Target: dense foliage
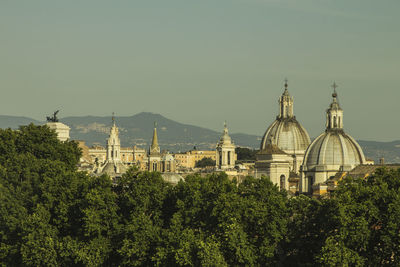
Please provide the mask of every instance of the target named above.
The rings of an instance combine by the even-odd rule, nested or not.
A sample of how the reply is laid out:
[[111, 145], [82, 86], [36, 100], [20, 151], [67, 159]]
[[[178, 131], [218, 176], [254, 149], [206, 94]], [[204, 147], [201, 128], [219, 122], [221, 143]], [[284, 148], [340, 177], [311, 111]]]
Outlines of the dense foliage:
[[196, 161], [195, 166], [197, 168], [214, 167], [216, 165], [216, 161], [209, 157], [205, 157], [200, 160]]
[[347, 179], [342, 181], [331, 199], [318, 200], [303, 196], [288, 198], [285, 191], [281, 191], [267, 179], [255, 179], [249, 176], [240, 184], [231, 180], [223, 173], [211, 175], [205, 178], [194, 175], [175, 186], [165, 183], [159, 173], [140, 172], [132, 168], [114, 184], [107, 176], [94, 177], [75, 169], [81, 154], [75, 142], [58, 142], [55, 134], [46, 127], [29, 125], [17, 131], [0, 129], [0, 263], [4, 266], [275, 266], [400, 266], [400, 171], [381, 170], [367, 179]]
[[237, 155], [237, 160], [242, 161], [252, 161], [256, 160], [256, 154], [258, 151], [259, 150], [255, 150], [247, 148], [237, 147], [235, 150], [235, 151]]

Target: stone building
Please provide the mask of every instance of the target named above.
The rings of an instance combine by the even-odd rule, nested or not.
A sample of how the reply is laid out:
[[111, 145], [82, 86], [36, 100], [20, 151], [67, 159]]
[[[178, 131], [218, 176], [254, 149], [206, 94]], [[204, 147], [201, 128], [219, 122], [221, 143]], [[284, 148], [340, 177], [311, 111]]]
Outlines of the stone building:
[[219, 142], [218, 143], [216, 147], [216, 169], [219, 170], [227, 170], [235, 168], [235, 164], [237, 157], [235, 150], [235, 148], [236, 148], [229, 135], [227, 126], [225, 121], [224, 128], [224, 130]]
[[327, 180], [335, 178], [338, 174], [350, 171], [359, 165], [366, 164], [364, 153], [359, 145], [350, 135], [346, 134], [343, 128], [343, 111], [338, 102], [336, 88], [336, 84], [333, 84], [334, 92], [332, 95], [333, 100], [326, 112], [326, 130], [314, 140], [308, 148], [305, 155], [302, 167], [302, 171], [300, 187], [300, 192], [309, 194], [313, 193], [319, 195], [325, 193], [327, 189]]
[[289, 94], [287, 81], [286, 79], [284, 92], [279, 99], [279, 114], [276, 119], [267, 129], [262, 139], [260, 150], [256, 155], [255, 172], [255, 176], [259, 178], [263, 176], [269, 177], [273, 183], [277, 184], [280, 188], [284, 188], [294, 193], [298, 190], [298, 183], [300, 179], [300, 167], [303, 161], [304, 155], [307, 148], [310, 143], [310, 138], [307, 132], [304, 128], [297, 120], [294, 114], [293, 107], [294, 102], [293, 97]]
[[50, 121], [45, 124], [50, 128], [50, 129], [55, 131], [57, 134], [57, 138], [61, 141], [68, 141], [70, 138], [70, 127], [58, 121]]
[[187, 169], [190, 169], [195, 168], [196, 162], [201, 160], [204, 158], [210, 158], [215, 161], [216, 159], [216, 151], [214, 150], [198, 150], [194, 149], [183, 153], [178, 153], [174, 154], [177, 166]]

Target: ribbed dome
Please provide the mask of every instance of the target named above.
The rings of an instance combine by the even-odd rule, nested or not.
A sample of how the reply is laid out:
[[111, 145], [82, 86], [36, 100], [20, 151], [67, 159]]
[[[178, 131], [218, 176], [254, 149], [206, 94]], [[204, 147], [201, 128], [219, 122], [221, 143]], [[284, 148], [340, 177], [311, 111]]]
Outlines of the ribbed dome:
[[308, 149], [305, 156], [304, 162], [308, 170], [309, 169], [319, 165], [331, 165], [333, 169], [340, 169], [340, 166], [348, 166], [352, 168], [358, 165], [365, 163], [365, 158], [362, 150], [358, 143], [349, 135], [345, 134], [343, 130], [327, 130], [314, 140]]
[[311, 142], [310, 143], [310, 138], [307, 132], [294, 117], [282, 119], [277, 118], [270, 126], [265, 133], [261, 143], [260, 149], [263, 150], [265, 149], [267, 145], [276, 145], [280, 149], [286, 152], [292, 153], [296, 151], [305, 151]]
[[336, 84], [334, 83], [333, 88], [335, 89], [332, 95], [333, 99], [326, 113], [326, 131], [314, 140], [307, 150], [304, 160], [305, 168], [309, 170], [316, 166], [324, 166], [331, 170], [335, 170], [338, 171], [354, 167], [361, 164], [365, 164], [365, 158], [362, 150], [358, 143], [349, 135], [346, 134], [343, 129], [343, 111], [340, 107], [339, 103], [337, 99]]
[[280, 112], [275, 121], [269, 126], [264, 135], [261, 143], [260, 150], [265, 150], [267, 145], [274, 145], [288, 154], [299, 153], [297, 152], [304, 153], [307, 148], [311, 142], [309, 136], [307, 132], [300, 124], [296, 119], [293, 112], [293, 99], [290, 95], [287, 88], [287, 79], [285, 83], [285, 88], [284, 92], [279, 99]]

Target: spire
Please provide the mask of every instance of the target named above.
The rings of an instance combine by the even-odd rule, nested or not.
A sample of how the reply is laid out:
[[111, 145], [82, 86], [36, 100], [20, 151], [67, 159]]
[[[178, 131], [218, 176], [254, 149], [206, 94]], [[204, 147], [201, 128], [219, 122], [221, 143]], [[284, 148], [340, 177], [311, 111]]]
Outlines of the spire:
[[337, 93], [336, 88], [338, 88], [338, 86], [335, 81], [332, 86], [331, 86], [334, 90], [332, 94], [332, 102], [329, 107], [327, 111], [327, 120], [326, 124], [327, 130], [332, 129], [342, 129], [343, 127], [343, 111], [340, 106], [337, 99], [338, 94]]
[[154, 126], [153, 135], [152, 143], [150, 149], [150, 153], [159, 153], [160, 151], [159, 145], [158, 144], [157, 127], [157, 122], [154, 122]]
[[338, 88], [338, 86], [335, 81], [332, 86], [331, 86], [334, 90], [332, 94], [332, 98], [333, 98], [332, 102], [330, 106], [330, 109], [341, 109], [337, 99], [338, 94], [337, 93], [336, 88]]
[[336, 98], [337, 96], [336, 88], [338, 87], [338, 86], [334, 80], [333, 86], [332, 84], [332, 89], [333, 87], [334, 91], [332, 95], [333, 98]]
[[228, 132], [227, 123], [225, 119], [224, 126], [224, 135], [228, 135]]
[[293, 99], [290, 95], [288, 91], [288, 79], [284, 79], [285, 83], [284, 86], [285, 88], [283, 93], [279, 100], [280, 109], [280, 113], [278, 117], [279, 118], [281, 119], [292, 118], [294, 117], [293, 112]]
[[288, 89], [287, 91], [288, 85], [288, 80], [286, 77], [284, 81], [285, 81], [284, 88], [285, 86], [285, 91], [283, 92], [288, 94]]
[[112, 118], [113, 126], [115, 126], [115, 114], [116, 113], [112, 112]]

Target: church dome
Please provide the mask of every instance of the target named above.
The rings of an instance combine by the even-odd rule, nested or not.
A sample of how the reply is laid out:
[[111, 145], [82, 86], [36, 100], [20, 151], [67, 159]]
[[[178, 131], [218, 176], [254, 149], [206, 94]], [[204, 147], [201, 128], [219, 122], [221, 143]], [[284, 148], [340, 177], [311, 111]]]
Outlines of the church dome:
[[334, 166], [348, 166], [352, 168], [365, 162], [364, 154], [358, 143], [349, 135], [340, 130], [327, 130], [314, 140], [307, 151], [305, 157], [304, 162], [308, 169], [320, 165], [330, 165], [336, 169]]
[[295, 118], [287, 119], [283, 119], [277, 118], [270, 126], [265, 133], [261, 145], [261, 150], [263, 150], [269, 145], [275, 145], [282, 150], [287, 152], [304, 151], [306, 150], [310, 143], [310, 138], [307, 132]]
[[[332, 94], [333, 100], [329, 108], [326, 112], [326, 131], [314, 140], [307, 150], [304, 160], [305, 167], [309, 170], [318, 166], [324, 166], [332, 170], [343, 170], [351, 169], [358, 165], [365, 163], [364, 153], [358, 143], [349, 135], [344, 132], [343, 127], [343, 110], [341, 109], [337, 100], [337, 95], [336, 91]], [[334, 84], [334, 88], [336, 88], [336, 84]]]
[[231, 138], [228, 133], [228, 129], [225, 121], [224, 126], [224, 130], [222, 135], [221, 136], [219, 143], [221, 145], [233, 145], [232, 139]]
[[268, 145], [274, 145], [287, 153], [294, 153], [298, 152], [305, 151], [311, 142], [309, 136], [307, 132], [296, 119], [293, 113], [293, 99], [290, 95], [287, 88], [287, 81], [285, 84], [285, 90], [279, 100], [280, 109], [280, 113], [276, 120], [269, 126], [264, 135], [261, 143], [260, 150], [265, 150]]

